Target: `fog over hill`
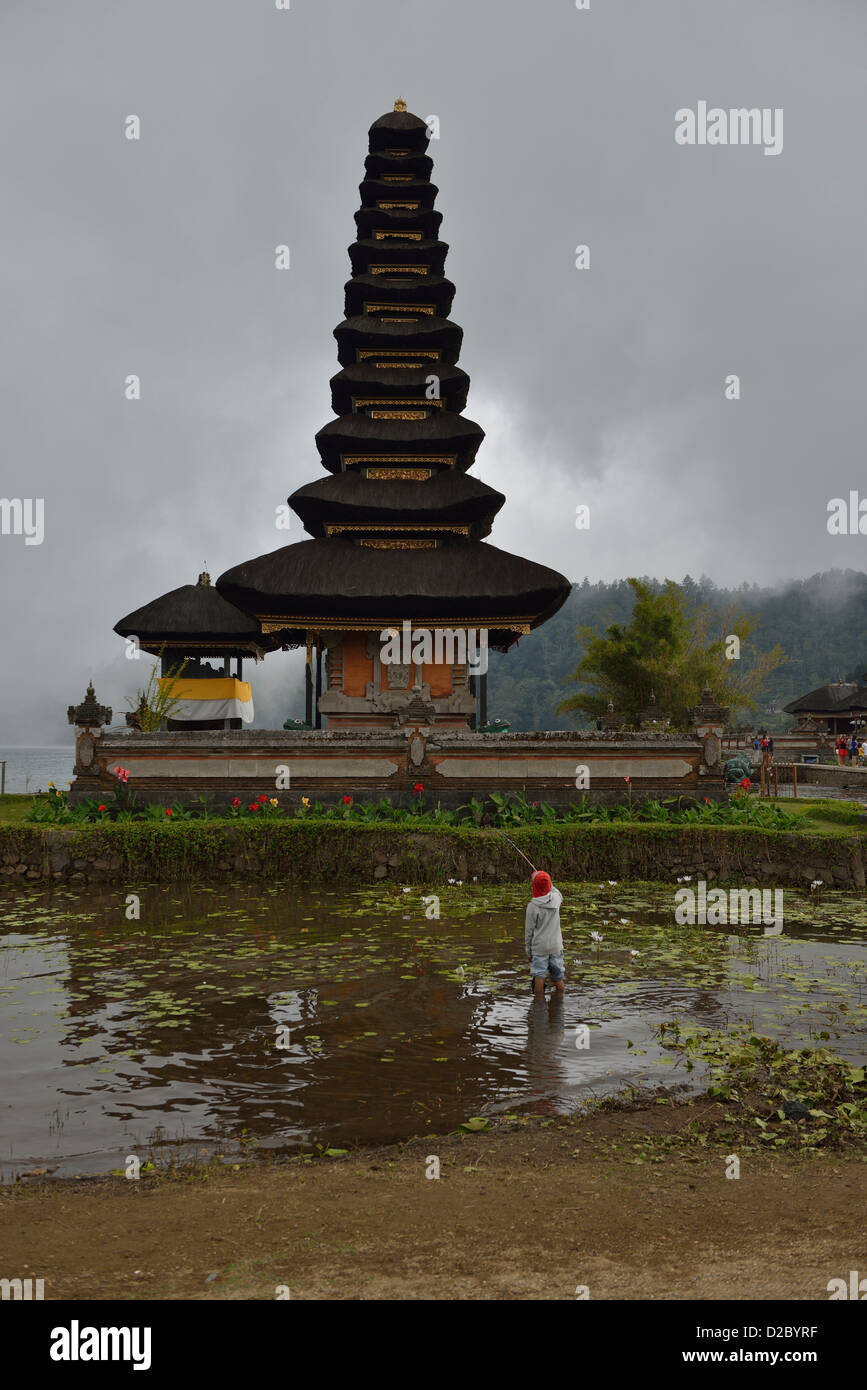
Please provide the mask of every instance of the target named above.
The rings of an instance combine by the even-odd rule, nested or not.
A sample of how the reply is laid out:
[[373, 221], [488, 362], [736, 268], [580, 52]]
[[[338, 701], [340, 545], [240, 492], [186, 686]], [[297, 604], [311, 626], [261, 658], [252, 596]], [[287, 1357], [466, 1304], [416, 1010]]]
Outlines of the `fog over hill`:
[[[744, 583], [736, 588], [717, 587], [706, 575], [697, 580], [685, 575], [681, 582], [693, 597], [721, 614], [732, 609], [761, 617], [758, 625], [742, 651], [747, 660], [750, 646], [763, 653], [780, 644], [788, 659], [768, 679], [757, 714], [773, 701], [782, 705], [831, 679], [855, 680], [867, 672], [867, 573], [835, 570], [776, 586]], [[635, 598], [625, 579], [609, 583], [591, 583], [586, 579], [576, 585], [563, 608], [545, 626], [525, 637], [508, 654], [490, 653], [488, 716], [506, 718], [515, 729], [575, 727], [566, 717], [554, 714], [559, 701], [580, 687], [564, 684], [580, 660], [582, 649], [575, 636], [579, 627], [588, 626], [602, 632], [609, 624], [628, 622]], [[647, 581], [660, 588], [659, 580]]]

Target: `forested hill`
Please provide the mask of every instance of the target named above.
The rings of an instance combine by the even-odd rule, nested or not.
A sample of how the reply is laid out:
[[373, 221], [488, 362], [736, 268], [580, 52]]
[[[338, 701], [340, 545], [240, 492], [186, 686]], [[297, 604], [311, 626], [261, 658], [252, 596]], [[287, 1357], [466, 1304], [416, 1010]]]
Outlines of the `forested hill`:
[[[835, 570], [769, 589], [747, 584], [735, 589], [722, 589], [704, 576], [697, 581], [688, 576], [681, 582], [690, 595], [722, 615], [732, 610], [760, 616], [760, 622], [749, 641], [761, 652], [780, 644], [788, 660], [770, 675], [763, 703], [784, 704], [831, 679], [857, 679], [867, 671], [867, 573]], [[490, 653], [488, 718], [504, 717], [515, 730], [570, 728], [577, 722], [555, 713], [559, 701], [579, 688], [567, 681], [583, 654], [575, 634], [585, 624], [601, 632], [613, 622], [627, 623], [635, 598], [626, 580], [598, 584], [577, 583], [563, 608], [541, 628], [520, 640], [507, 654]]]

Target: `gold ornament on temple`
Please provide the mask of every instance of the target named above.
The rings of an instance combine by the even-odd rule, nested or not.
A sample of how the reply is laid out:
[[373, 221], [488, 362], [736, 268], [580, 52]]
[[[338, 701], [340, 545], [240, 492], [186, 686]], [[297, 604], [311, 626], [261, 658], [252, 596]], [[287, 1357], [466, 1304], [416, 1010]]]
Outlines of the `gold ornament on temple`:
[[406, 101], [402, 98], [398, 97], [394, 103], [394, 112], [406, 112], [407, 108]]

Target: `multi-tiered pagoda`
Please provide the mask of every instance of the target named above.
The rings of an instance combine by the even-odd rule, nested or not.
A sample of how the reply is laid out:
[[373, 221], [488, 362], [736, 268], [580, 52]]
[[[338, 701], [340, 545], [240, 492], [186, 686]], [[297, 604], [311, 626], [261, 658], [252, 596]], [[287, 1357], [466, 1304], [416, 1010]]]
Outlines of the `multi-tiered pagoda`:
[[[488, 646], [502, 651], [553, 614], [564, 602], [571, 586], [563, 575], [485, 543], [505, 496], [468, 475], [485, 432], [463, 414], [470, 378], [457, 364], [463, 330], [449, 318], [455, 287], [443, 274], [448, 246], [440, 240], [427, 126], [400, 101], [370, 128], [355, 243], [349, 248], [352, 276], [346, 285], [345, 320], [335, 329], [341, 370], [330, 380], [335, 418], [316, 435], [316, 444], [327, 476], [296, 491], [288, 501], [312, 539], [286, 546], [232, 568], [216, 582], [220, 594], [259, 622], [263, 635], [284, 646], [305, 646], [308, 654], [308, 719], [338, 727], [431, 723], [466, 726], [476, 711], [476, 693], [466, 661], [381, 661], [384, 629], [486, 631]], [[310, 668], [315, 657], [315, 698]]]

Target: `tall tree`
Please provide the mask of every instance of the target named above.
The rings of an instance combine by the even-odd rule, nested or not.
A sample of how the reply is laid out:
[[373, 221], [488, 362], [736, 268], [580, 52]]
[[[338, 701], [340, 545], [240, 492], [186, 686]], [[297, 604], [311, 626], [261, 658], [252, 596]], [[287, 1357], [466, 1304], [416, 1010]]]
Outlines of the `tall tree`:
[[568, 680], [587, 688], [561, 702], [558, 713], [604, 716], [610, 700], [618, 717], [633, 724], [654, 693], [660, 711], [669, 716], [674, 727], [687, 727], [689, 709], [699, 702], [703, 687], [709, 684], [718, 703], [731, 705], [733, 722], [756, 706], [756, 694], [786, 656], [778, 645], [766, 653], [750, 652], [747, 640], [758, 624], [758, 616], [736, 611], [734, 604], [721, 609], [701, 602], [691, 581], [683, 586], [668, 579], [661, 589], [646, 581], [632, 578], [628, 582], [634, 594], [634, 605], [628, 623], [612, 623], [601, 635], [591, 627], [580, 627], [577, 640], [584, 646], [583, 658]]

